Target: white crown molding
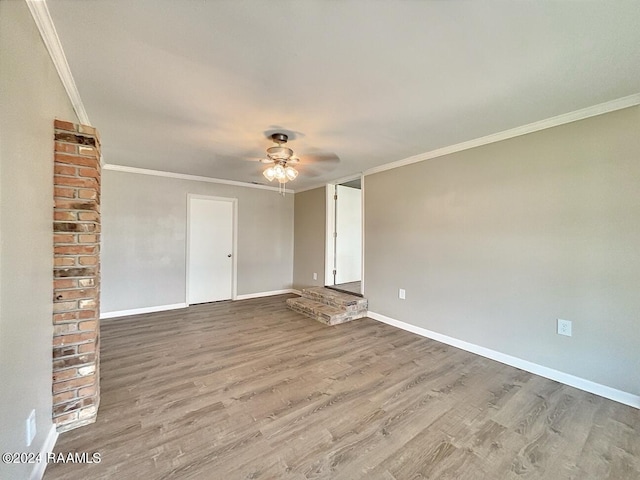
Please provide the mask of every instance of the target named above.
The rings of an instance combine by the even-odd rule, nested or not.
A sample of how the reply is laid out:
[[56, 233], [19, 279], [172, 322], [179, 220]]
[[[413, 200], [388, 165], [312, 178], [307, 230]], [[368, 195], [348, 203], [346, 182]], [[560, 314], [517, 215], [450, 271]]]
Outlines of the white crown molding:
[[312, 190], [319, 188], [323, 188], [328, 184], [334, 184], [335, 182], [336, 181], [332, 180], [330, 181], [329, 181], [317, 184], [313, 184], [313, 185], [308, 187], [297, 189], [296, 188], [295, 193], [300, 193]]
[[25, 0], [51, 58], [74, 109], [80, 123], [86, 125], [91, 125], [63, 50], [61, 43], [49, 12], [47, 4], [45, 0]]
[[295, 190], [295, 193], [300, 193], [318, 188], [322, 188], [328, 184], [334, 184], [332, 185], [340, 184], [359, 179], [362, 179], [363, 175], [362, 173], [357, 173], [347, 176], [338, 178], [334, 180], [328, 181], [324, 183], [319, 184], [315, 184], [311, 186]]
[[[185, 174], [155, 170], [111, 164], [106, 164], [102, 166], [103, 170], [107, 170], [146, 175], [194, 181], [229, 185], [241, 187], [260, 189], [278, 192], [279, 191], [278, 187], [273, 187], [265, 185], [221, 179], [210, 177]], [[285, 189], [285, 193], [295, 193], [295, 191], [289, 189]]]
[[499, 362], [564, 384], [635, 408], [640, 409], [640, 396], [604, 385], [522, 359], [507, 354], [451, 337], [400, 321], [384, 315], [369, 311], [367, 317], [416, 334]]
[[369, 175], [454, 153], [528, 134], [569, 123], [604, 114], [634, 106], [640, 105], [640, 93], [611, 101], [553, 117], [511, 129], [438, 149], [372, 168], [365, 171], [363, 175]]
[[[370, 175], [431, 159], [520, 136], [569, 123], [631, 107], [640, 105], [640, 93], [638, 93], [600, 104], [564, 114], [493, 134], [452, 145], [381, 165], [365, 170], [361, 176]], [[355, 176], [353, 175], [295, 190], [298, 193], [322, 187], [329, 183], [333, 184], [340, 183], [343, 179]]]

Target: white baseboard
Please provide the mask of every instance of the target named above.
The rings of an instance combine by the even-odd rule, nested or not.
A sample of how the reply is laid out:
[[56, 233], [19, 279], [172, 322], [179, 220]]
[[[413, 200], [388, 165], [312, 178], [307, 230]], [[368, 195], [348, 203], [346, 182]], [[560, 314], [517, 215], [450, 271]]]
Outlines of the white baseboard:
[[525, 360], [451, 337], [416, 326], [373, 312], [368, 312], [368, 317], [387, 324], [461, 349], [499, 362], [564, 384], [633, 407], [640, 409], [640, 396], [636, 395], [597, 383]]
[[[165, 311], [177, 309], [187, 308], [189, 305], [185, 303], [173, 304], [156, 306], [125, 310], [108, 312], [101, 312], [100, 319], [107, 319], [135, 315]], [[283, 289], [272, 291], [260, 292], [249, 294], [237, 295], [235, 300], [241, 300], [264, 297], [292, 293], [300, 293], [299, 291], [292, 289]]]
[[177, 309], [187, 308], [188, 305], [185, 303], [179, 303], [177, 304], [163, 305], [159, 306], [145, 307], [141, 308], [117, 311], [107, 312], [101, 312], [100, 319], [106, 319], [120, 317], [125, 316], [136, 315], [146, 313], [152, 313], [156, 312], [165, 311]]
[[265, 297], [269, 296], [285, 294], [291, 293], [295, 293], [296, 291], [292, 289], [285, 289], [281, 290], [269, 291], [249, 294], [236, 295], [236, 300], [244, 300], [248, 299]]
[[58, 436], [55, 425], [52, 425], [40, 451], [40, 461], [34, 465], [33, 469], [29, 478], [29, 480], [40, 480], [43, 478], [45, 470], [47, 466], [47, 457], [49, 452], [53, 452]]

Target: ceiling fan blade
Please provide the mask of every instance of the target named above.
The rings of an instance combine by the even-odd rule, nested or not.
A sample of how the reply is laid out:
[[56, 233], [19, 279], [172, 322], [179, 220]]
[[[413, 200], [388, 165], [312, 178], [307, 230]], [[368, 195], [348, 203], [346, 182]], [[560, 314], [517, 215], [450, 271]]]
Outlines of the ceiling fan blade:
[[321, 168], [317, 168], [317, 166], [304, 165], [299, 167], [295, 167], [300, 171], [300, 176], [306, 178], [311, 178], [318, 177], [328, 172], [323, 172]]
[[238, 161], [260, 163], [269, 163], [267, 164], [274, 163], [264, 155], [261, 156], [259, 152], [253, 151], [246, 151], [242, 152], [238, 152], [235, 156], [234, 154], [234, 159]]
[[316, 163], [331, 164], [340, 162], [340, 159], [335, 153], [321, 152], [319, 153], [315, 153], [305, 154], [300, 156], [300, 160], [302, 164]]

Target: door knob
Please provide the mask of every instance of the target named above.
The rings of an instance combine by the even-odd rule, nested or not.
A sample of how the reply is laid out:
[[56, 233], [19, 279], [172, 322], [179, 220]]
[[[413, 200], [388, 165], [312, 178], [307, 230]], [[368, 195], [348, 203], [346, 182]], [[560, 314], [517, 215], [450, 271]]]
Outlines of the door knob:
[[227, 257], [230, 258], [232, 257], [232, 254], [228, 254]]

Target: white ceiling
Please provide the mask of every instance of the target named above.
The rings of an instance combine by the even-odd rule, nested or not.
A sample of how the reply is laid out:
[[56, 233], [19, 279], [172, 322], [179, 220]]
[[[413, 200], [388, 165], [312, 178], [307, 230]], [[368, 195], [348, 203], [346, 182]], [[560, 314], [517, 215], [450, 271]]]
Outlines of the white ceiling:
[[278, 130], [292, 135], [289, 146], [300, 154], [336, 153], [340, 162], [301, 162], [299, 178], [289, 186], [297, 190], [361, 172], [370, 168], [640, 92], [640, 1], [549, 1], [287, 0], [104, 0], [98, 1], [48, 0], [49, 9], [91, 123], [101, 131], [105, 163], [265, 184], [259, 159], [270, 144], [265, 135]]

